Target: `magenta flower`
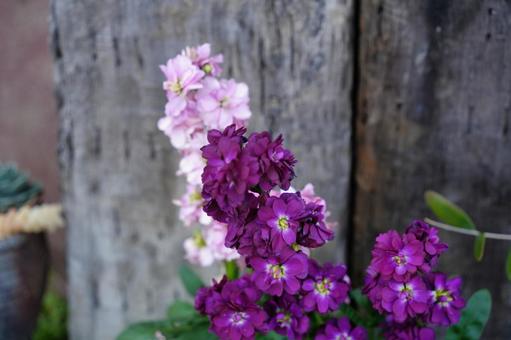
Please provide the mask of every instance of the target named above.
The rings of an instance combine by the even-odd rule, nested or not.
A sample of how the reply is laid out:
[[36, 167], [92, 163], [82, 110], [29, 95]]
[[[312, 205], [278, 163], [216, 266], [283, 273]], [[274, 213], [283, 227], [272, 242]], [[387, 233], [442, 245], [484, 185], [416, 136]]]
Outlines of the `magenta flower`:
[[269, 228], [262, 226], [255, 221], [253, 221], [246, 226], [245, 230], [241, 236], [239, 240], [239, 244], [238, 251], [242, 256], [251, 257], [259, 257], [266, 258], [270, 256], [273, 251], [271, 239], [271, 233]]
[[200, 289], [197, 295], [195, 303], [196, 309], [203, 314], [207, 315], [211, 322], [211, 326], [210, 330], [222, 339], [253, 339], [257, 331], [262, 332], [266, 331], [266, 323], [267, 315], [257, 303], [261, 296], [261, 292], [256, 289], [248, 276], [244, 276], [236, 280], [225, 282], [224, 278], [220, 283], [216, 283], [210, 288], [204, 288]]
[[391, 277], [398, 281], [406, 279], [405, 274], [413, 274], [424, 264], [424, 257], [423, 246], [421, 242], [417, 240], [411, 234], [410, 236], [404, 235], [402, 238], [394, 229], [377, 236], [375, 247], [372, 252], [373, 257], [371, 262], [371, 266], [384, 276]]
[[321, 329], [315, 337], [315, 340], [331, 340], [335, 339], [342, 340], [367, 340], [367, 332], [364, 328], [360, 326], [352, 327], [348, 318], [349, 317], [343, 317], [339, 319], [333, 319], [329, 320], [325, 326]]
[[398, 323], [390, 321], [387, 321], [385, 329], [384, 334], [386, 340], [435, 340], [435, 331], [431, 328], [418, 326], [416, 321], [412, 321], [404, 323]]
[[280, 250], [278, 254], [274, 254], [266, 259], [259, 257], [252, 257], [247, 260], [249, 264], [253, 268], [254, 272], [252, 277], [255, 284], [262, 291], [270, 295], [281, 296], [284, 291], [290, 294], [296, 294], [300, 290], [301, 280], [307, 276], [307, 267], [308, 269], [307, 257], [301, 252], [296, 252], [287, 247]]
[[172, 59], [169, 59], [166, 65], [161, 65], [160, 68], [166, 77], [166, 81], [163, 82], [163, 88], [166, 92], [168, 101], [168, 105], [171, 115], [177, 115], [183, 111], [187, 104], [186, 96], [189, 91], [199, 89], [203, 86], [200, 82], [204, 76], [204, 72], [199, 69], [196, 65], [193, 65], [191, 60], [187, 57], [182, 55], [179, 55]]
[[244, 128], [236, 129], [235, 125], [231, 125], [222, 132], [218, 130], [209, 130], [208, 137], [209, 144], [202, 148], [202, 154], [207, 162], [202, 175], [203, 188], [202, 195], [205, 201], [205, 209], [206, 213], [221, 222], [228, 222], [228, 216], [233, 213], [236, 208], [242, 204], [248, 192], [249, 188], [257, 184], [259, 177], [257, 173], [257, 161], [242, 152], [242, 137], [246, 129]]
[[293, 168], [296, 162], [293, 154], [288, 150], [283, 147], [283, 139], [280, 135], [273, 142], [269, 132], [263, 132], [259, 133], [254, 133], [249, 137], [246, 148], [250, 155], [258, 159], [260, 170], [261, 179], [259, 185], [264, 191], [269, 192], [273, 187], [278, 186], [285, 190], [289, 189], [291, 180], [295, 177]]
[[309, 312], [315, 310], [321, 313], [337, 310], [342, 303], [346, 300], [350, 286], [345, 265], [333, 265], [328, 263], [321, 267], [313, 259], [309, 259], [309, 266], [308, 275], [302, 284], [302, 291], [303, 295], [302, 304], [305, 310]]
[[428, 309], [429, 292], [426, 287], [422, 279], [418, 276], [414, 276], [409, 281], [403, 282], [390, 281], [387, 286], [382, 289], [382, 306], [387, 312], [391, 313], [395, 321], [401, 323], [420, 314], [424, 314]]
[[333, 231], [326, 226], [325, 221], [325, 217], [323, 213], [324, 207], [315, 203], [308, 203], [305, 207], [305, 215], [301, 220], [300, 227], [298, 230], [297, 243], [309, 248], [314, 248], [322, 246], [328, 241], [333, 239], [334, 235]]
[[407, 227], [406, 232], [407, 234], [411, 234], [415, 236], [415, 238], [423, 243], [425, 254], [425, 262], [422, 269], [426, 271], [430, 271], [432, 266], [434, 266], [437, 264], [439, 256], [446, 251], [448, 247], [446, 243], [441, 242], [436, 228], [431, 227], [426, 223], [419, 220], [415, 220]]
[[267, 302], [265, 305], [265, 309], [269, 317], [269, 329], [273, 330], [277, 333], [287, 337], [289, 339], [302, 339], [304, 335], [308, 332], [310, 324], [309, 319], [299, 304], [296, 296], [290, 295], [285, 293], [280, 297], [275, 297]]
[[304, 186], [302, 190], [300, 190], [300, 194], [306, 204], [313, 203], [322, 207], [322, 213], [325, 219], [325, 223], [328, 229], [332, 230], [336, 227], [336, 222], [327, 221], [331, 214], [328, 210], [326, 202], [322, 197], [316, 195], [314, 190], [314, 186], [310, 183], [309, 183]]
[[430, 294], [431, 303], [430, 316], [430, 322], [437, 325], [446, 326], [457, 324], [460, 318], [461, 312], [465, 305], [465, 301], [461, 296], [461, 290], [462, 278], [456, 277], [448, 280], [446, 275], [442, 273], [433, 273], [430, 278], [433, 288]]
[[223, 61], [223, 55], [219, 54], [211, 57], [211, 47], [209, 43], [206, 43], [199, 46], [191, 48], [189, 47], [185, 48], [182, 52], [182, 54], [190, 59], [194, 65], [198, 66], [207, 75], [217, 76], [221, 73], [222, 69], [220, 65]]
[[298, 194], [284, 193], [277, 197], [269, 197], [264, 206], [259, 209], [258, 216], [260, 223], [270, 228], [271, 240], [279, 246], [289, 245], [290, 246], [296, 242], [296, 233], [300, 223], [300, 219], [304, 217], [305, 209], [304, 203]]
[[208, 78], [203, 81], [204, 86], [197, 94], [197, 108], [201, 115], [203, 121], [209, 128], [218, 129], [222, 129], [234, 123], [239, 126], [243, 126], [250, 117], [251, 113], [248, 105], [249, 101], [248, 88], [246, 84], [242, 83], [237, 83], [233, 80], [227, 80], [223, 79], [219, 80], [215, 78]]
[[381, 313], [385, 311], [382, 306], [382, 290], [386, 285], [388, 280], [384, 280], [375, 268], [370, 265], [366, 271], [366, 275], [364, 279], [364, 285], [362, 291], [368, 298], [371, 302], [374, 309]]

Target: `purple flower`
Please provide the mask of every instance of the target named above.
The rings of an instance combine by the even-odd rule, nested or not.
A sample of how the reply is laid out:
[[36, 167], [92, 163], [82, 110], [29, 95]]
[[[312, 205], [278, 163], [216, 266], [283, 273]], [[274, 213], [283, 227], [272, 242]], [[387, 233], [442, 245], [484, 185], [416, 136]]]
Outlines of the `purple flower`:
[[448, 247], [446, 243], [441, 242], [436, 228], [431, 227], [426, 223], [419, 220], [415, 220], [407, 227], [406, 232], [408, 234], [413, 234], [417, 240], [422, 241], [425, 253], [425, 263], [422, 269], [426, 271], [430, 271], [432, 266], [434, 266], [437, 264], [439, 256], [446, 251]]
[[285, 293], [280, 297], [276, 297], [268, 301], [265, 305], [265, 309], [269, 316], [269, 328], [273, 330], [277, 333], [285, 336], [289, 339], [302, 339], [303, 335], [306, 334], [309, 329], [309, 318], [307, 317], [298, 303], [296, 296], [290, 295]]
[[421, 242], [417, 240], [411, 235], [401, 237], [394, 229], [377, 236], [375, 247], [372, 252], [372, 259], [371, 264], [378, 272], [387, 277], [392, 277], [398, 281], [402, 281], [406, 279], [405, 274], [414, 274], [424, 262], [424, 257], [423, 246]]
[[244, 236], [247, 231], [248, 225], [256, 218], [259, 204], [259, 198], [254, 195], [254, 194], [247, 192], [242, 204], [236, 208], [231, 210], [230, 214], [226, 218], [226, 222], [228, 226], [227, 234], [225, 240], [225, 246], [231, 248], [238, 248], [241, 237]]
[[272, 254], [273, 248], [272, 246], [270, 229], [265, 226], [262, 226], [255, 221], [253, 221], [246, 226], [244, 233], [240, 236], [238, 251], [242, 256], [251, 257], [255, 256], [259, 257], [266, 258]]
[[455, 324], [459, 321], [461, 312], [465, 305], [465, 301], [461, 296], [461, 291], [462, 278], [456, 277], [448, 280], [446, 275], [442, 273], [433, 273], [429, 278], [432, 284], [433, 288], [430, 294], [431, 303], [430, 312], [430, 322], [437, 325], [446, 326]]
[[273, 196], [268, 198], [265, 205], [259, 209], [258, 218], [261, 224], [264, 224], [270, 228], [270, 234], [273, 241], [275, 243], [280, 247], [285, 245], [292, 246], [296, 241], [296, 234], [299, 224], [300, 219], [305, 215], [304, 203], [299, 195], [292, 193], [284, 193], [277, 197]]
[[295, 176], [293, 169], [296, 162], [293, 154], [282, 146], [283, 140], [282, 136], [278, 136], [273, 142], [269, 132], [262, 132], [260, 133], [254, 133], [249, 137], [246, 148], [250, 155], [258, 159], [260, 171], [261, 179], [259, 184], [262, 189], [267, 192], [277, 185], [286, 191], [290, 186], [290, 182]]
[[257, 164], [256, 160], [250, 157], [246, 153], [242, 153], [242, 147], [243, 135], [246, 130], [245, 128], [236, 129], [235, 125], [231, 125], [222, 132], [218, 130], [209, 130], [208, 137], [209, 144], [202, 148], [202, 155], [207, 161], [202, 177], [203, 186], [202, 195], [205, 201], [204, 211], [216, 220], [220, 222], [228, 222], [228, 216], [234, 212], [234, 209], [242, 204], [250, 187], [256, 185], [259, 179], [257, 172]]
[[266, 259], [259, 257], [254, 257], [247, 260], [249, 264], [254, 270], [252, 278], [256, 286], [265, 293], [276, 296], [281, 296], [285, 290], [288, 294], [295, 294], [300, 290], [301, 280], [307, 276], [307, 257], [301, 252], [294, 252], [291, 248], [285, 247], [275, 254]]
[[408, 322], [404, 323], [388, 322], [386, 324], [384, 335], [386, 340], [435, 340], [435, 333], [433, 329], [426, 327], [422, 327], [418, 326], [415, 320]]
[[305, 215], [302, 219], [298, 233], [298, 239], [297, 243], [309, 248], [314, 248], [322, 246], [328, 241], [333, 239], [334, 235], [333, 231], [326, 226], [325, 222], [324, 207], [315, 203], [308, 203], [305, 207]]
[[202, 313], [208, 315], [211, 322], [211, 326], [210, 330], [223, 339], [253, 339], [257, 331], [262, 332], [266, 331], [266, 324], [267, 314], [256, 304], [261, 296], [261, 292], [256, 289], [248, 276], [244, 276], [236, 280], [226, 282], [223, 280], [212, 287], [208, 289], [202, 289], [198, 292], [196, 300], [196, 308]]
[[333, 319], [329, 320], [323, 329], [321, 329], [315, 337], [315, 340], [331, 340], [335, 339], [342, 340], [363, 340], [367, 339], [367, 331], [363, 327], [359, 326], [352, 328], [348, 317], [343, 317], [339, 319]]
[[385, 311], [382, 306], [382, 291], [388, 281], [382, 279], [380, 274], [370, 265], [366, 271], [366, 275], [364, 279], [364, 285], [362, 291], [368, 298], [371, 302], [374, 309], [381, 313]]
[[303, 295], [302, 304], [307, 312], [316, 310], [322, 313], [337, 310], [341, 304], [346, 300], [349, 289], [349, 279], [346, 274], [347, 271], [345, 265], [333, 265], [328, 263], [321, 267], [313, 260], [309, 258], [309, 270], [308, 277], [303, 281], [302, 286]]
[[387, 312], [391, 313], [396, 322], [403, 322], [418, 315], [425, 313], [428, 309], [429, 293], [422, 279], [418, 276], [414, 276], [409, 281], [403, 282], [390, 281], [386, 287], [382, 289], [382, 306]]
[[200, 313], [204, 315], [209, 315], [215, 313], [223, 302], [221, 295], [221, 291], [227, 282], [227, 277], [223, 276], [220, 282], [213, 279], [213, 285], [210, 287], [204, 287], [199, 289], [196, 294], [195, 301], [195, 309]]

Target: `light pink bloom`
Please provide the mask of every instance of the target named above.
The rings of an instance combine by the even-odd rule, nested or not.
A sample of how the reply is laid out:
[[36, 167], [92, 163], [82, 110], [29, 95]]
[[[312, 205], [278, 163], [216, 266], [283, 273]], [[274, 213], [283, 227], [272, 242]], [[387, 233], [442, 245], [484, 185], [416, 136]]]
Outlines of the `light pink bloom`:
[[190, 48], [191, 47], [187, 47], [182, 51], [182, 55], [189, 57], [193, 64], [197, 66], [203, 70], [206, 74], [216, 76], [220, 74], [223, 69], [219, 66], [223, 61], [223, 55], [219, 54], [214, 56], [210, 56], [211, 52], [211, 48], [209, 43], [206, 43], [199, 46]]
[[186, 253], [185, 257], [190, 263], [203, 266], [210, 266], [215, 261], [212, 250], [208, 247], [201, 232], [197, 231], [194, 236], [189, 238], [184, 241], [184, 248]]
[[204, 236], [208, 247], [212, 252], [215, 259], [220, 261], [227, 260], [227, 261], [232, 260], [238, 259], [240, 256], [238, 252], [234, 249], [229, 248], [225, 247], [225, 239], [227, 232], [227, 226], [224, 224], [214, 221], [213, 221], [211, 225], [205, 229]]
[[163, 82], [163, 88], [166, 92], [168, 101], [169, 110], [172, 115], [177, 115], [183, 111], [186, 107], [187, 103], [186, 97], [189, 91], [199, 89], [203, 86], [200, 82], [205, 73], [192, 63], [191, 59], [183, 55], [179, 55], [172, 59], [169, 59], [166, 65], [161, 65], [160, 68], [166, 77], [166, 81]]
[[203, 200], [201, 195], [201, 191], [200, 187], [192, 185], [188, 185], [186, 193], [178, 200], [173, 201], [176, 205], [180, 207], [179, 215], [179, 219], [188, 227], [200, 221], [202, 215], [204, 214], [202, 210]]
[[202, 157], [200, 151], [196, 152], [192, 152], [187, 155], [183, 156], [179, 164], [179, 169], [177, 173], [179, 175], [185, 175], [189, 184], [200, 185], [201, 183], [201, 177], [203, 170], [205, 166], [205, 161]]
[[198, 150], [207, 142], [207, 136], [201, 118], [194, 114], [193, 112], [186, 109], [178, 116], [166, 116], [161, 118], [158, 122], [158, 128], [168, 136], [172, 144], [176, 149], [181, 150], [195, 149]]
[[248, 89], [247, 85], [243, 83], [237, 83], [233, 80], [229, 80], [223, 79], [219, 80], [209, 77], [203, 80], [204, 87], [198, 91], [196, 98], [197, 102], [197, 108], [206, 126], [210, 129], [222, 129], [234, 123], [245, 126], [246, 121], [251, 117], [251, 112], [248, 105], [249, 102]]

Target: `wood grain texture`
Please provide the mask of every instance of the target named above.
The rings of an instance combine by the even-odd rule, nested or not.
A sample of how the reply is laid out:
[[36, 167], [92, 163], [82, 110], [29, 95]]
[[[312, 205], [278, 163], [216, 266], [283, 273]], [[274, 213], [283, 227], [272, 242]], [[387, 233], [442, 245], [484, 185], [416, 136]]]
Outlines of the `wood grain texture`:
[[177, 224], [176, 211], [171, 202], [182, 190], [182, 181], [174, 176], [178, 159], [165, 137], [156, 130], [155, 124], [162, 111], [165, 99], [161, 90], [162, 77], [157, 67], [184, 47], [210, 41], [215, 50], [225, 54], [227, 76], [247, 83], [251, 91], [251, 106], [254, 113], [250, 129], [270, 128], [274, 133], [283, 133], [300, 162], [297, 166], [299, 184], [315, 182], [318, 193], [328, 199], [334, 217], [340, 224], [337, 241], [323, 257], [343, 259], [345, 229], [347, 218], [350, 167], [352, 60], [352, 4], [351, 0], [293, 1], [136, 1], [91, 0], [86, 2], [53, 0], [51, 17], [53, 49], [56, 67], [57, 92], [61, 120], [60, 155], [65, 209], [69, 223], [69, 263], [71, 318], [70, 330], [73, 339], [112, 339], [128, 322], [161, 316], [168, 302], [182, 292], [176, 274], [177, 267], [182, 260], [182, 239], [189, 232]]
[[[431, 1], [363, 0], [360, 11], [359, 83], [356, 124], [356, 194], [354, 224], [355, 228], [352, 261], [356, 269], [356, 281], [360, 282], [363, 270], [369, 261], [375, 235], [391, 228], [403, 229], [412, 218], [430, 215], [423, 202], [423, 192], [429, 188], [438, 191], [468, 210], [482, 230], [511, 233], [511, 134], [509, 127], [511, 120], [511, 5], [505, 1]], [[482, 264], [476, 264], [472, 256], [473, 238], [442, 232], [441, 237], [450, 244], [450, 250], [442, 259], [442, 269], [463, 276], [465, 297], [480, 288], [489, 288], [493, 294], [494, 309], [484, 336], [489, 339], [506, 339], [511, 337], [511, 326], [506, 317], [511, 309], [511, 285], [505, 280], [504, 265], [507, 242], [488, 241], [487, 254]]]

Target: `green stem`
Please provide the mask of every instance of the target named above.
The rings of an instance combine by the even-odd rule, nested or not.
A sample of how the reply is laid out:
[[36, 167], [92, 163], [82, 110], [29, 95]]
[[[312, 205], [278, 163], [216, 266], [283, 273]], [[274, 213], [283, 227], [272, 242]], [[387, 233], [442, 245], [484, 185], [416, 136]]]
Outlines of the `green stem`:
[[233, 260], [229, 261], [226, 261], [224, 262], [225, 266], [226, 275], [229, 280], [233, 280], [238, 278], [239, 276], [239, 269], [236, 262]]

